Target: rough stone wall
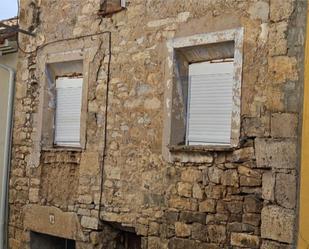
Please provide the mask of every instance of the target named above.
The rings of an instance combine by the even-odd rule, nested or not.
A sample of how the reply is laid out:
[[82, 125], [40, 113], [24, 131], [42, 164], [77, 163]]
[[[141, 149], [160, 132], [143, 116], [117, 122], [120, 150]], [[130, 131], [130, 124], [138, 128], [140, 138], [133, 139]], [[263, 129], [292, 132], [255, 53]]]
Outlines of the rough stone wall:
[[[101, 248], [107, 235], [116, 234], [99, 221], [121, 224], [142, 236], [142, 248], [291, 248], [296, 244], [298, 163], [298, 147], [302, 82], [306, 8], [306, 1], [288, 0], [250, 0], [246, 1], [224, 0], [197, 1], [169, 0], [129, 0], [128, 9], [101, 20], [97, 13], [100, 7], [100, 0], [27, 1], [21, 3], [21, 27], [34, 30], [38, 33], [36, 39], [20, 35], [20, 45], [27, 51], [38, 49], [35, 53], [26, 54], [20, 53], [17, 78], [12, 169], [10, 184], [10, 225], [9, 230], [10, 248], [29, 248], [29, 230], [77, 240], [77, 248]], [[177, 163], [167, 163], [162, 156], [163, 123], [166, 118], [164, 111], [165, 67], [167, 52], [166, 45], [167, 39], [235, 28], [244, 27], [244, 55], [241, 109], [241, 146], [233, 151], [214, 151], [193, 153], [204, 160], [189, 162], [183, 159], [191, 157], [193, 152], [182, 152]], [[44, 83], [41, 61], [44, 53], [54, 53], [89, 47], [94, 39], [97, 45], [93, 50], [89, 64], [88, 103], [86, 122], [86, 148], [80, 151], [41, 150], [40, 143], [39, 124], [44, 115], [40, 115], [40, 92]], [[103, 143], [108, 57], [108, 40], [104, 35], [54, 43], [43, 48], [42, 44], [86, 34], [94, 34], [103, 31], [112, 31], [112, 49], [111, 72], [107, 126], [107, 154], [103, 170], [100, 166]], [[51, 214], [55, 216], [55, 226], [62, 227], [55, 230], [51, 220], [44, 220], [45, 216], [50, 218]], [[37, 221], [29, 209], [38, 211], [43, 218]], [[67, 229], [62, 226], [62, 220], [66, 222]], [[102, 169], [104, 178], [99, 178]]]

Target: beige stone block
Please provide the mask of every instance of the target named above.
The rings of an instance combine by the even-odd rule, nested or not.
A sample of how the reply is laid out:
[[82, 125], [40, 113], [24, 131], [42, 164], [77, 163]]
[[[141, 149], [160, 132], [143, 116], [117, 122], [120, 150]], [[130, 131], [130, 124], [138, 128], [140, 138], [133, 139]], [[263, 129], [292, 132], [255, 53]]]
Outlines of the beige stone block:
[[[164, 240], [163, 241], [159, 238], [157, 237], [148, 237], [148, 249], [168, 249], [168, 245], [167, 244], [168, 242]], [[144, 248], [143, 246], [142, 248]]]
[[181, 237], [189, 237], [191, 234], [191, 226], [184, 223], [178, 222], [176, 222], [175, 225], [175, 230], [176, 236]]
[[245, 186], [252, 187], [261, 186], [262, 182], [261, 178], [257, 178], [245, 176], [240, 176], [239, 183], [240, 181], [240, 186]]
[[283, 207], [292, 209], [295, 208], [296, 204], [296, 176], [291, 174], [287, 174], [279, 173], [276, 176], [275, 194], [275, 198], [278, 204]]
[[81, 226], [85, 228], [97, 230], [99, 227], [99, 222], [98, 218], [94, 217], [82, 216], [81, 221]]
[[175, 198], [171, 198], [168, 203], [169, 203], [169, 207], [182, 210], [194, 211], [197, 210], [197, 203], [196, 203], [189, 199], [188, 198], [174, 197]]
[[208, 168], [208, 175], [209, 181], [217, 184], [220, 184], [221, 180], [221, 176], [223, 172], [223, 170], [219, 169], [220, 168], [213, 166], [215, 167], [212, 167]]
[[270, 0], [270, 17], [271, 21], [277, 22], [279, 21], [288, 19], [292, 13], [294, 9], [294, 6], [295, 0]]
[[197, 183], [196, 182], [193, 186], [192, 191], [193, 198], [199, 199], [203, 199], [203, 191], [199, 184]]
[[9, 238], [9, 244], [11, 249], [20, 249], [20, 245], [21, 245], [20, 241], [12, 238]]
[[257, 236], [252, 235], [243, 233], [232, 233], [231, 236], [231, 245], [240, 247], [251, 248], [259, 248], [259, 237]]
[[84, 238], [78, 217], [76, 213], [70, 212], [64, 212], [59, 209], [55, 207], [51, 207], [35, 205], [28, 205], [23, 208], [24, 220], [24, 228], [33, 231], [41, 233], [48, 234], [58, 237], [62, 237], [74, 240], [84, 240]]
[[293, 243], [294, 229], [295, 215], [294, 211], [283, 208], [276, 206], [267, 206], [262, 209], [261, 220], [262, 223], [261, 228], [261, 237], [265, 239], [269, 239], [281, 242], [288, 243]]
[[29, 191], [29, 201], [33, 203], [35, 203], [39, 202], [39, 189], [34, 188], [30, 188]]
[[148, 235], [151, 236], [155, 236], [159, 234], [160, 226], [160, 224], [156, 222], [150, 222], [149, 225]]
[[203, 201], [199, 205], [199, 210], [200, 212], [215, 213], [216, 209], [216, 201], [211, 199]]
[[81, 176], [94, 176], [98, 175], [100, 171], [99, 162], [99, 156], [98, 152], [85, 152], [83, 153], [82, 153], [80, 166], [79, 171], [81, 172], [79, 172]]
[[229, 186], [238, 187], [239, 185], [238, 173], [237, 170], [231, 169], [224, 171], [221, 178], [222, 185], [227, 186]]
[[90, 204], [92, 203], [93, 199], [91, 195], [80, 195], [78, 199], [79, 203], [86, 204]]
[[226, 234], [226, 226], [224, 225], [208, 225], [207, 228], [207, 234], [210, 241], [210, 242], [217, 243], [224, 243], [226, 240], [227, 235]]
[[296, 167], [297, 158], [296, 145], [296, 140], [286, 140], [264, 139], [256, 139], [255, 142], [256, 155], [257, 167], [262, 168], [268, 168], [270, 167], [280, 169], [280, 168], [285, 169], [292, 169]]
[[181, 176], [181, 180], [185, 182], [193, 182], [191, 183], [197, 182], [201, 182], [202, 180], [202, 172], [201, 170], [191, 169], [187, 169], [183, 171], [182, 170]]
[[275, 23], [271, 24], [269, 36], [269, 41], [270, 49], [269, 51], [270, 55], [285, 55], [287, 52], [287, 46], [288, 48], [287, 41], [287, 33], [288, 23], [286, 22], [278, 22], [280, 23]]
[[192, 195], [192, 184], [180, 182], [179, 184], [178, 182], [178, 185], [177, 190], [179, 195], [182, 196], [187, 197], [191, 197]]
[[188, 163], [212, 163], [213, 161], [213, 156], [209, 154], [204, 154], [192, 152], [188, 153], [184, 153], [180, 152], [181, 153], [174, 153], [173, 156], [173, 161], [177, 162]]
[[248, 161], [254, 159], [254, 148], [252, 147], [245, 147], [247, 148], [242, 148], [234, 151], [230, 160], [233, 162], [241, 162]]
[[275, 57], [270, 57], [268, 60], [269, 67], [268, 68], [270, 79], [270, 81], [274, 84], [281, 84], [287, 81], [288, 80], [296, 80], [298, 79], [297, 68], [296, 63], [297, 65], [297, 61], [295, 57], [281, 56], [277, 56]]
[[298, 118], [297, 114], [291, 113], [273, 113], [271, 117], [271, 136], [275, 138], [292, 138], [297, 136]]
[[238, 169], [238, 173], [241, 175], [247, 176], [248, 177], [261, 178], [261, 173], [256, 170], [250, 168], [245, 166], [239, 166]]
[[291, 245], [282, 244], [274, 241], [269, 241], [265, 240], [262, 242], [261, 249], [293, 249], [293, 246]]
[[251, 137], [261, 137], [268, 136], [270, 132], [270, 115], [265, 115], [261, 117], [247, 117], [243, 119], [242, 126], [243, 131], [246, 136]]
[[254, 2], [250, 7], [248, 12], [249, 12], [251, 18], [255, 19], [259, 19], [263, 22], [265, 22], [268, 20], [269, 16], [269, 5], [267, 2], [261, 1], [257, 1], [259, 2]]
[[266, 172], [263, 174], [262, 181], [262, 195], [263, 199], [271, 201], [274, 201], [275, 191], [275, 180], [276, 180], [275, 176], [276, 175], [271, 172]]
[[145, 109], [149, 109], [151, 110], [160, 108], [161, 104], [161, 101], [157, 98], [153, 98], [151, 99], [146, 99], [144, 103], [144, 107]]
[[245, 225], [246, 224], [252, 225], [258, 227], [260, 224], [261, 219], [261, 215], [259, 214], [247, 213], [242, 216], [242, 221]]

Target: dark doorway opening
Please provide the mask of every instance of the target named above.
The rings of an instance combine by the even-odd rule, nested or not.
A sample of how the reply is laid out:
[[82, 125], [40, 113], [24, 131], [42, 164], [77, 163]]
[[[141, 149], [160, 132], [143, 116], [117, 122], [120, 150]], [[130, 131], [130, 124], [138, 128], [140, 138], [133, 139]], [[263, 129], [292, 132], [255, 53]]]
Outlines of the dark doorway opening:
[[118, 236], [117, 240], [116, 249], [141, 249], [141, 237], [136, 235], [135, 233], [127, 232], [121, 232]]
[[33, 232], [31, 232], [30, 237], [30, 248], [33, 249], [76, 249], [76, 245], [74, 240], [67, 239], [39, 233]]

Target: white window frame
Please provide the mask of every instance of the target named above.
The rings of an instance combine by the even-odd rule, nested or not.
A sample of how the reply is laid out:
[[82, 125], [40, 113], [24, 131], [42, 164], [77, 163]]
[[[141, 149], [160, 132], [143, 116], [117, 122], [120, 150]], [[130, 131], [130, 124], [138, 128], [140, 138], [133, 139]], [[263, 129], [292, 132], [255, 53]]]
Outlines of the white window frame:
[[166, 120], [164, 121], [163, 144], [163, 155], [166, 159], [171, 158], [169, 146], [174, 146], [170, 144], [171, 133], [171, 129], [173, 129], [172, 118], [173, 89], [174, 79], [174, 64], [176, 49], [218, 43], [233, 41], [234, 43], [234, 73], [233, 96], [232, 121], [231, 134], [231, 142], [229, 147], [236, 147], [239, 145], [240, 135], [241, 113], [241, 93], [242, 77], [243, 55], [243, 46], [244, 28], [240, 27], [240, 28], [208, 33], [194, 35], [192, 36], [171, 39], [167, 43], [168, 54], [166, 66], [165, 105], [165, 114]]

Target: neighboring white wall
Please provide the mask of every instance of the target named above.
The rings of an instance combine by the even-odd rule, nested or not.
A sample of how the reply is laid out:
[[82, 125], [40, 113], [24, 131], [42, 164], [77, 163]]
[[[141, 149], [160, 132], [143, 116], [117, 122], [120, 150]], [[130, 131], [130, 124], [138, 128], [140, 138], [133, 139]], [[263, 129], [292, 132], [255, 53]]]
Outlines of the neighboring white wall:
[[[8, 105], [7, 107], [8, 95], [8, 89], [9, 73], [6, 71], [0, 68], [0, 200], [1, 198], [1, 192], [3, 176], [4, 158], [4, 145], [5, 139], [6, 121], [7, 111]], [[4, 55], [6, 56], [0, 56], [0, 64], [4, 64], [16, 69], [17, 63], [17, 53], [13, 53], [15, 54]]]

